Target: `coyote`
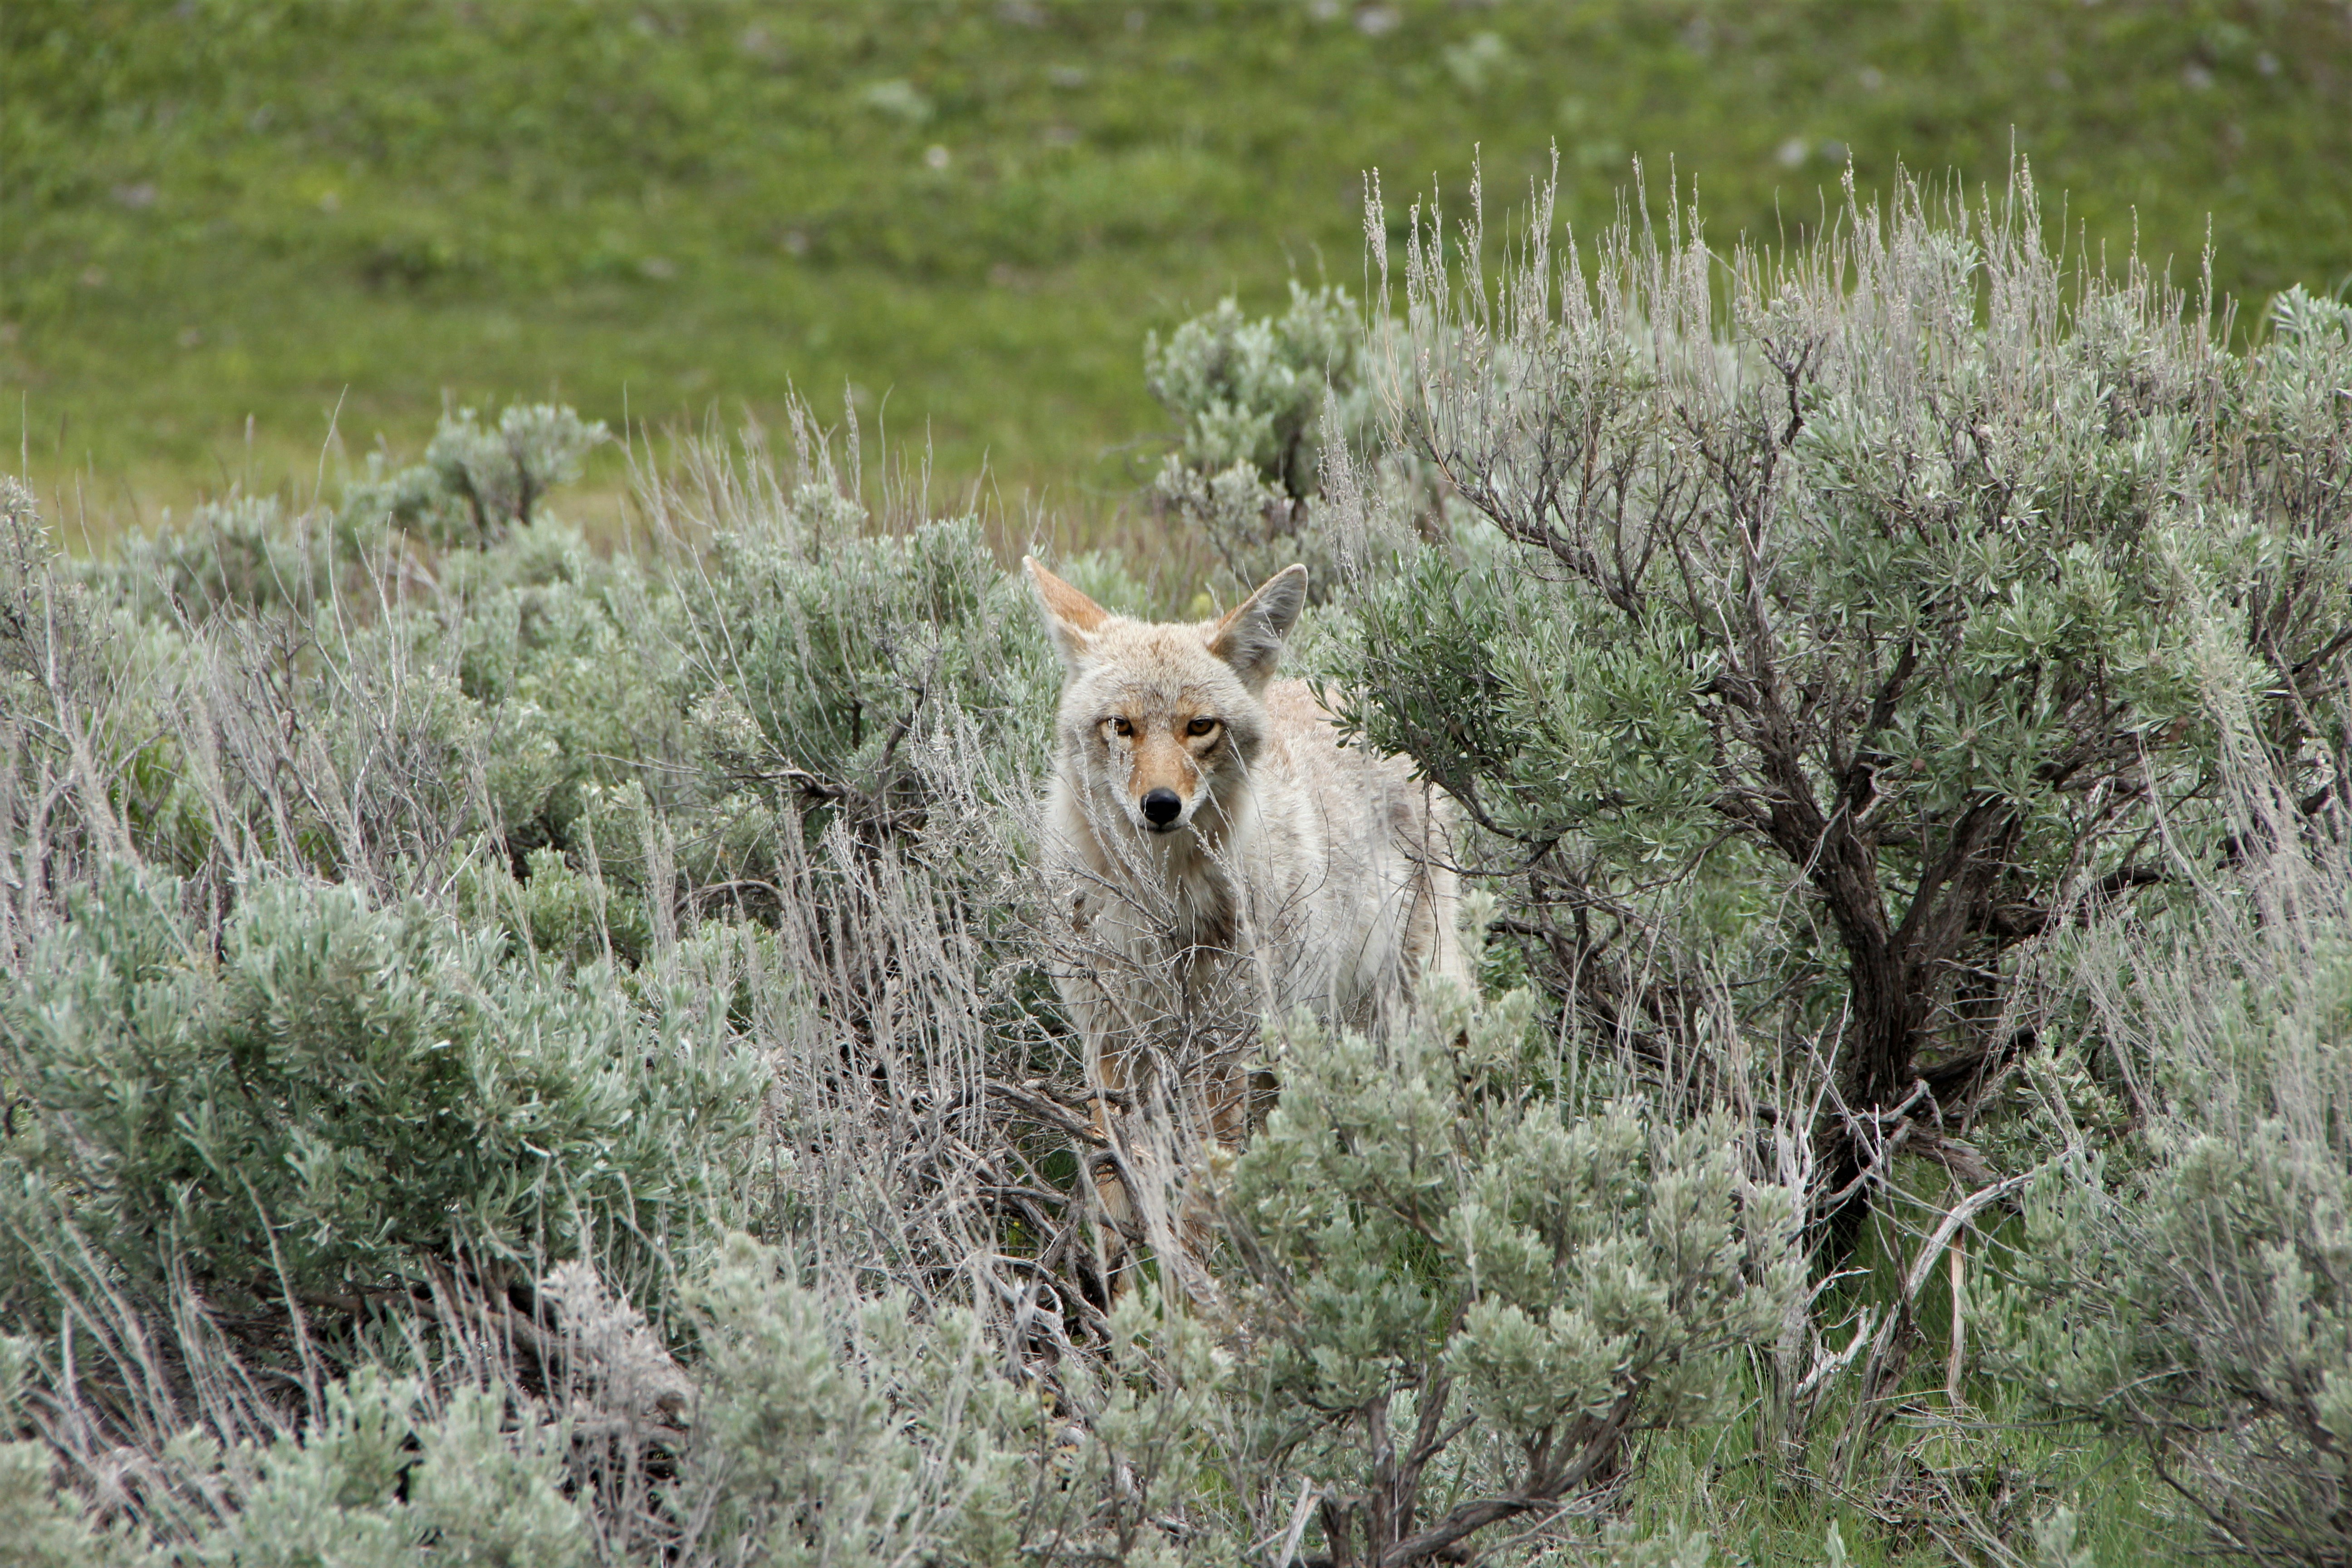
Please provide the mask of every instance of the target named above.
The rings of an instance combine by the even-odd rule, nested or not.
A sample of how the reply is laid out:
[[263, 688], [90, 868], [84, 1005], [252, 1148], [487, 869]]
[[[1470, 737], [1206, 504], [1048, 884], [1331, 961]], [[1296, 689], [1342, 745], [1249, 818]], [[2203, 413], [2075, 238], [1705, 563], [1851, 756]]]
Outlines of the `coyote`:
[[1165, 1198], [1183, 1161], [1173, 1146], [1235, 1148], [1247, 1130], [1256, 1025], [1305, 1008], [1335, 1026], [1373, 1028], [1410, 1005], [1417, 983], [1431, 973], [1463, 977], [1454, 929], [1456, 882], [1442, 803], [1404, 763], [1344, 745], [1306, 682], [1273, 679], [1306, 595], [1307, 568], [1290, 565], [1222, 619], [1198, 624], [1148, 624], [1113, 616], [1034, 561], [1024, 560], [1067, 675], [1057, 716], [1044, 846], [1054, 889], [1057, 982], [1083, 1039], [1096, 1124], [1111, 1157], [1097, 1165], [1097, 1190], [1117, 1225], [1149, 1235], [1165, 1259], [1173, 1236]]

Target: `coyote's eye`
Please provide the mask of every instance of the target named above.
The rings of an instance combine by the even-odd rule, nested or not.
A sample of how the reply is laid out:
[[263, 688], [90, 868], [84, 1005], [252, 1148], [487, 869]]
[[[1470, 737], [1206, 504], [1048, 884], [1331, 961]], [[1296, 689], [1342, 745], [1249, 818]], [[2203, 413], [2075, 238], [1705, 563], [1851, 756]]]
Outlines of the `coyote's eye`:
[[1133, 723], [1126, 717], [1113, 717], [1108, 721], [1108, 727], [1115, 735], [1126, 736], [1133, 734]]
[[1187, 726], [1187, 732], [1190, 736], [1200, 737], [1211, 734], [1218, 728], [1219, 721], [1213, 718], [1202, 717], [1192, 720]]

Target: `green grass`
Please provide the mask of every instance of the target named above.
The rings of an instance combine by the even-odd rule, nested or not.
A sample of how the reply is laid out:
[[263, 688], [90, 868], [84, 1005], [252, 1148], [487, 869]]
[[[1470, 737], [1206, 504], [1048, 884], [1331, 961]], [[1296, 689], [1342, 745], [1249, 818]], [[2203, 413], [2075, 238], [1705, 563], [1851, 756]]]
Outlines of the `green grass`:
[[1565, 216], [1585, 229], [1608, 218], [1634, 155], [1696, 187], [1715, 238], [1780, 229], [1815, 215], [1848, 150], [1864, 185], [1883, 189], [1897, 165], [1998, 180], [2015, 145], [2094, 247], [2141, 248], [2190, 275], [2210, 224], [2220, 285], [2254, 303], [2293, 280], [2337, 289], [2352, 270], [2352, 8], [2317, 0], [1538, 5], [987, 5], [530, 0], [9, 1], [0, 20], [0, 384], [37, 484], [75, 492], [100, 525], [148, 516], [230, 481], [309, 488], [335, 419], [327, 472], [376, 442], [414, 451], [445, 400], [559, 396], [607, 421], [774, 415], [791, 384], [934, 450], [942, 497], [989, 468], [1000, 488], [1097, 518], [1131, 494], [1163, 429], [1139, 373], [1142, 339], [1231, 292], [1267, 308], [1288, 275], [1361, 279], [1360, 171], [1380, 168], [1395, 223], [1433, 177], [1459, 195], [1475, 147], [1498, 201], [1517, 196], [1559, 143]]

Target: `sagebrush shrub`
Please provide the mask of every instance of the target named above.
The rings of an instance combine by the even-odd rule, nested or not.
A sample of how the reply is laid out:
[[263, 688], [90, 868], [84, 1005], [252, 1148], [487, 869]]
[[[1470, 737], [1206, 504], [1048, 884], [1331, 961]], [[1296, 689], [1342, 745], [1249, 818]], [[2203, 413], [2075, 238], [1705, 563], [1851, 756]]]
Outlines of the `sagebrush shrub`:
[[[1958, 1114], [2023, 1043], [2003, 1016], [2016, 952], [2086, 900], [2126, 899], [2160, 878], [2145, 849], [2159, 805], [2200, 795], [2216, 741], [2195, 691], [2206, 619], [2221, 616], [2262, 675], [2263, 724], [2284, 754], [2339, 755], [2339, 727], [2309, 700], [2342, 668], [2352, 426], [2352, 348], [2338, 306], [2297, 303], [2252, 351], [2231, 350], [2227, 321], [2132, 265], [2117, 277], [2072, 268], [2045, 247], [2030, 180], [2002, 198], [1935, 211], [1910, 187], [1883, 214], [1854, 202], [1816, 238], [1783, 252], [1709, 249], [1695, 229], [1621, 220], [1589, 248], [1555, 248], [1549, 195], [1493, 272], [1476, 221], [1456, 239], [1433, 212], [1418, 214], [1404, 281], [1406, 381], [1387, 438], [1436, 471], [1476, 519], [1360, 594], [1349, 714], [1374, 745], [1407, 752], [1507, 851], [1542, 971], [1567, 1002], [1653, 1060], [1686, 1053], [1688, 998], [1713, 986], [1769, 1002], [1743, 1026], [1835, 1057], [1840, 1112], [1822, 1126], [1832, 1237], [1841, 1252], [1858, 1239], [1882, 1121]], [[1367, 507], [1349, 527], [1408, 539], [1407, 522]]]
[[577, 477], [584, 455], [611, 437], [602, 422], [584, 422], [568, 406], [511, 405], [502, 411], [495, 426], [486, 427], [471, 407], [443, 416], [421, 462], [396, 470], [371, 453], [366, 478], [351, 487], [340, 515], [353, 526], [388, 523], [441, 546], [488, 547], [536, 520], [540, 504], [552, 488]]
[[224, 611], [314, 615], [321, 601], [361, 585], [366, 553], [385, 550], [391, 538], [379, 522], [341, 521], [316, 514], [289, 516], [278, 498], [236, 496], [195, 507], [184, 523], [166, 522], [152, 534], [131, 532], [120, 541], [114, 556], [84, 564], [83, 576], [111, 603], [145, 616], [200, 618]]
[[1310, 291], [1293, 281], [1289, 309], [1279, 316], [1250, 320], [1229, 297], [1209, 313], [1181, 324], [1164, 342], [1153, 333], [1145, 348], [1145, 384], [1181, 426], [1181, 439], [1154, 480], [1152, 497], [1169, 517], [1208, 539], [1223, 566], [1223, 590], [1242, 595], [1293, 561], [1310, 565], [1310, 593], [1319, 601], [1328, 592], [1328, 543], [1314, 512], [1326, 447], [1361, 438], [1369, 426], [1372, 401], [1358, 307], [1344, 289], [1328, 286]]
[[[1284, 1032], [1275, 1053], [1282, 1099], [1232, 1173], [1232, 1209], [1263, 1319], [1269, 1427], [1294, 1462], [1321, 1483], [1317, 1519], [1332, 1562], [1417, 1562], [1465, 1552], [1486, 1527], [1548, 1509], [1609, 1473], [1630, 1433], [1689, 1422], [1719, 1393], [1732, 1352], [1769, 1340], [1802, 1285], [1795, 1247], [1802, 1195], [1744, 1170], [1733, 1122], [1717, 1115], [1675, 1127], [1636, 1101], [1580, 1104], [1530, 1079], [1528, 992], [1484, 1007], [1442, 998], [1416, 1026], [1381, 1040], [1301, 1027]], [[1453, 1473], [1460, 1502], [1430, 1507], [1440, 1471]]]
[[[2339, 1563], [2352, 1541], [2352, 871], [2340, 807], [2308, 822], [2288, 773], [2256, 742], [2262, 703], [2240, 670], [2215, 693], [2218, 714], [2238, 742], [2226, 774], [2239, 852], [2218, 866], [2191, 839], [2170, 849], [2179, 896], [2147, 920], [2105, 920], [2060, 946], [2049, 957], [2081, 1011], [2069, 1028], [2104, 1056], [2136, 1110], [2129, 1135], [2052, 1163], [2030, 1188], [2010, 1283], [1998, 1302], [2010, 1367], [2049, 1405], [2145, 1442], [2155, 1464], [2198, 1508], [2216, 1545], [2268, 1563]], [[2216, 648], [2219, 669], [2239, 663], [2235, 649]]]
[[[489, 822], [513, 859], [547, 847], [585, 859], [598, 805], [608, 793], [633, 784], [667, 802], [691, 800], [693, 785], [669, 764], [687, 751], [691, 695], [677, 619], [680, 603], [666, 585], [625, 557], [605, 560], [593, 554], [574, 529], [546, 520], [517, 530], [497, 549], [462, 558], [449, 570], [433, 620], [450, 622], [457, 686], [472, 707], [485, 771]], [[608, 847], [625, 857], [639, 852], [635, 831]]]
[[321, 1417], [301, 1434], [225, 1454], [226, 1506], [220, 1523], [184, 1549], [183, 1561], [219, 1568], [402, 1568], [422, 1562], [502, 1568], [582, 1568], [594, 1561], [588, 1524], [562, 1488], [564, 1434], [528, 1408], [510, 1417], [502, 1392], [460, 1386], [435, 1412], [423, 1408], [421, 1385], [368, 1367], [327, 1388]]
[[703, 689], [695, 710], [699, 736], [720, 773], [809, 811], [813, 826], [841, 812], [872, 831], [919, 826], [929, 793], [921, 763], [929, 736], [964, 723], [1033, 759], [1042, 748], [1041, 692], [1049, 691], [1050, 659], [974, 521], [927, 523], [906, 535], [845, 539], [822, 551], [785, 531], [723, 535], [693, 658]]
[[[1362, 332], [1356, 303], [1343, 289], [1327, 286], [1311, 291], [1293, 281], [1288, 310], [1277, 317], [1248, 319], [1229, 296], [1211, 312], [1181, 324], [1164, 342], [1155, 333], [1146, 340], [1145, 386], [1182, 426], [1177, 457], [1185, 468], [1204, 475], [1244, 467], [1293, 500], [1305, 500], [1317, 490], [1321, 443], [1346, 438], [1360, 429], [1370, 410], [1360, 372]], [[1322, 432], [1327, 394], [1341, 398], [1341, 428]]]
[[714, 1544], [782, 1563], [889, 1563], [927, 1557], [977, 1563], [1018, 1562], [1024, 1484], [1045, 1411], [997, 1373], [977, 1321], [952, 1308], [919, 1323], [906, 1299], [883, 1296], [844, 1322], [835, 1305], [781, 1277], [776, 1256], [738, 1236], [694, 1294], [714, 1390], [698, 1427], [700, 1468], [688, 1491]]
[[77, 898], [70, 920], [33, 947], [23, 984], [0, 1016], [7, 1079], [38, 1119], [39, 1133], [12, 1141], [7, 1164], [43, 1182], [41, 1202], [146, 1287], [184, 1269], [247, 1300], [405, 1289], [438, 1260], [461, 1256], [520, 1265], [595, 1246], [632, 1273], [659, 1263], [661, 1242], [691, 1233], [737, 1182], [758, 1079], [719, 1021], [624, 992], [610, 968], [590, 963], [566, 977], [517, 959], [501, 932], [465, 930], [415, 901], [375, 908], [360, 890], [282, 881], [247, 886], [215, 953], [169, 879], [120, 868]]

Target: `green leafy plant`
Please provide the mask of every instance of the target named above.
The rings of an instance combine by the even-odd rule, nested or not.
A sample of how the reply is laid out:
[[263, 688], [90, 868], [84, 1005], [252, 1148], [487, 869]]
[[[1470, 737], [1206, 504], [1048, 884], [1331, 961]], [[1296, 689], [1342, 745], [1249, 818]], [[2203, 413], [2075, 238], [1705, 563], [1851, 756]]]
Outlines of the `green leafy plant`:
[[[1721, 1388], [1729, 1352], [1770, 1338], [1801, 1283], [1801, 1194], [1744, 1172], [1730, 1122], [1710, 1116], [1675, 1128], [1633, 1100], [1583, 1106], [1534, 1085], [1526, 1058], [1532, 995], [1522, 990], [1484, 1008], [1454, 1004], [1385, 1041], [1296, 1027], [1277, 1037], [1282, 1100], [1232, 1173], [1231, 1205], [1265, 1338], [1268, 1438], [1312, 1479], [1326, 1561], [1379, 1568], [1459, 1558], [1494, 1524], [1547, 1511], [1610, 1474], [1632, 1433], [1691, 1421]], [[1452, 1502], [1432, 1505], [1441, 1470], [1453, 1474]]]
[[2221, 867], [2178, 845], [2176, 868], [2189, 892], [2150, 920], [2099, 921], [2048, 955], [2080, 1008], [2070, 1027], [2113, 1064], [2138, 1112], [2132, 1136], [2051, 1166], [2028, 1192], [2009, 1285], [1993, 1303], [2010, 1371], [2045, 1405], [2144, 1443], [2155, 1470], [2191, 1506], [2214, 1546], [2261, 1563], [2322, 1564], [2342, 1561], [2352, 1479], [2345, 1457], [2352, 1419], [2352, 883], [2340, 804], [2309, 816], [2288, 772], [2258, 742], [2262, 677], [2233, 648], [2214, 648], [2216, 715], [2233, 737], [2226, 779], [2241, 852]]
[[40, 1133], [13, 1142], [10, 1163], [42, 1177], [65, 1222], [150, 1285], [182, 1268], [249, 1300], [399, 1292], [460, 1258], [514, 1267], [596, 1243], [634, 1270], [656, 1265], [665, 1232], [691, 1230], [732, 1180], [754, 1094], [749, 1066], [709, 1025], [673, 1007], [635, 1004], [606, 970], [588, 968], [567, 983], [511, 962], [502, 935], [457, 929], [445, 916], [413, 904], [375, 907], [355, 889], [281, 882], [247, 887], [215, 961], [170, 879], [124, 869], [103, 879], [79, 900], [78, 917], [44, 939], [5, 1016], [6, 1074], [40, 1120]]
[[363, 557], [388, 542], [381, 524], [309, 514], [290, 519], [276, 497], [234, 496], [195, 507], [185, 523], [124, 536], [112, 558], [91, 561], [80, 574], [95, 589], [138, 614], [157, 617], [184, 616], [199, 618], [224, 611], [311, 615], [322, 602], [362, 581]]
[[1216, 550], [1229, 592], [1244, 593], [1285, 565], [1302, 560], [1316, 569], [1309, 591], [1322, 596], [1328, 561], [1323, 531], [1311, 521], [1312, 500], [1319, 490], [1321, 453], [1327, 444], [1360, 438], [1369, 422], [1370, 390], [1362, 374], [1362, 327], [1355, 303], [1342, 289], [1307, 290], [1293, 280], [1289, 309], [1280, 316], [1248, 320], [1230, 296], [1209, 313], [1181, 323], [1164, 342], [1154, 333], [1145, 344], [1145, 383], [1162, 406], [1181, 422], [1181, 438], [1153, 483], [1154, 500], [1169, 515], [1201, 531]]
[[422, 1408], [420, 1385], [369, 1367], [327, 1388], [322, 1417], [305, 1432], [223, 1456], [225, 1489], [232, 1505], [219, 1524], [187, 1548], [185, 1561], [225, 1568], [398, 1568], [422, 1562], [509, 1565], [513, 1568], [582, 1568], [594, 1560], [587, 1521], [563, 1491], [564, 1431], [530, 1410], [510, 1424], [503, 1393], [480, 1387], [457, 1389], [437, 1412]]
[[[1145, 386], [1182, 426], [1176, 458], [1186, 470], [1209, 475], [1242, 467], [1295, 501], [1315, 493], [1320, 445], [1350, 433], [1364, 421], [1366, 398], [1359, 367], [1361, 331], [1356, 305], [1344, 289], [1328, 286], [1311, 291], [1293, 281], [1288, 310], [1280, 316], [1250, 320], [1229, 296], [1211, 312], [1179, 325], [1163, 342], [1156, 333], [1146, 340]], [[1319, 432], [1327, 395], [1342, 398], [1342, 426], [1338, 432]]]
[[541, 502], [553, 487], [577, 478], [585, 454], [610, 438], [604, 423], [584, 421], [568, 405], [519, 405], [503, 409], [495, 426], [486, 427], [470, 406], [444, 416], [419, 464], [394, 470], [372, 453], [365, 479], [351, 487], [342, 503], [342, 516], [356, 524], [391, 524], [444, 547], [465, 545], [486, 548], [535, 521]]
[[[1851, 1247], [1898, 1125], [1920, 1153], [2030, 1037], [2001, 1025], [2015, 951], [2083, 903], [2126, 898], [2167, 874], [2144, 853], [2159, 811], [2201, 793], [2214, 742], [2194, 694], [2208, 617], [2223, 617], [2263, 671], [2263, 726], [2284, 756], [2309, 745], [2310, 787], [2334, 773], [2341, 727], [2306, 700], [2342, 667], [2352, 553], [2343, 501], [2352, 479], [2352, 410], [2320, 387], [2352, 382], [2352, 342], [2333, 306], [2298, 303], [2243, 357], [2226, 349], [2227, 325], [2133, 264], [2120, 277], [2070, 272], [2050, 250], [2023, 173], [2001, 204], [1934, 210], [1912, 189], [1883, 214], [1855, 202], [1819, 237], [1785, 254], [1737, 248], [1725, 264], [1692, 230], [1619, 225], [1589, 251], [1554, 252], [1548, 195], [1496, 274], [1475, 221], [1454, 245], [1434, 211], [1418, 216], [1405, 279], [1412, 376], [1390, 434], [1474, 514], [1407, 569], [1361, 584], [1349, 712], [1372, 743], [1412, 755], [1520, 868], [1521, 924], [1578, 1007], [1654, 1058], [1678, 1035], [1701, 970], [1771, 1004], [1749, 1026], [1824, 1044], [1838, 1065], [1838, 1100], [1822, 1124], [1822, 1205], [1837, 1252]], [[1368, 502], [1345, 527], [1395, 536], [1405, 521]]]

